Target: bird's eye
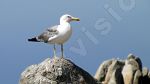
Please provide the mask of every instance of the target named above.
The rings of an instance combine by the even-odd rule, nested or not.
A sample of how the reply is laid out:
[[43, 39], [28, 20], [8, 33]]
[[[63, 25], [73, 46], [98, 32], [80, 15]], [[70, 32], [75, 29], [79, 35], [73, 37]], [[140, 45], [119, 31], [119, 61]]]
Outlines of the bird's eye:
[[66, 17], [70, 18], [72, 17], [68, 16]]

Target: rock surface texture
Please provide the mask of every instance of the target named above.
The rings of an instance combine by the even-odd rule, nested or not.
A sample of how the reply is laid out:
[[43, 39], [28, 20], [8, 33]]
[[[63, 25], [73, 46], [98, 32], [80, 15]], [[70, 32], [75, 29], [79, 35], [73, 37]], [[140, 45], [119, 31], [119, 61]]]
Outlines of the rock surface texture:
[[103, 84], [150, 84], [150, 76], [148, 68], [144, 67], [143, 69], [142, 67], [142, 63], [140, 59], [140, 58], [137, 57], [131, 54], [129, 54], [127, 59], [123, 60], [113, 59], [105, 61], [100, 65], [94, 77], [97, 81], [102, 83]]
[[77, 66], [69, 60], [65, 59], [58, 59], [60, 58], [50, 59], [49, 58], [47, 59], [41, 63], [36, 65], [32, 65], [27, 68], [23, 73], [22, 71], [20, 82], [20, 84], [97, 84], [95, 80], [90, 74], [79, 67]]
[[22, 72], [20, 80], [20, 84], [150, 84], [150, 72], [148, 68], [142, 66], [142, 61], [137, 57], [131, 54], [129, 54], [127, 59], [123, 60], [117, 59], [112, 59], [104, 61], [99, 67], [94, 77], [93, 77], [87, 72], [79, 67], [69, 60], [67, 59], [61, 59], [57, 58], [49, 59], [49, 58], [45, 60], [39, 64], [35, 65], [32, 65], [26, 68], [26, 70]]

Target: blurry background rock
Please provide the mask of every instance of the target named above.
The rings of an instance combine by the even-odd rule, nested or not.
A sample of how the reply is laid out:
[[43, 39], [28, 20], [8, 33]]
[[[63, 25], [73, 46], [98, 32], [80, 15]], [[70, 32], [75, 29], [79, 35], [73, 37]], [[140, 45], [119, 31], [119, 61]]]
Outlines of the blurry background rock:
[[112, 59], [110, 60], [104, 61], [99, 67], [94, 77], [98, 82], [102, 82], [104, 84], [150, 84], [150, 78], [149, 73], [150, 73], [148, 69], [149, 68], [144, 67], [143, 69], [142, 66], [142, 62], [139, 57], [137, 57], [131, 54], [129, 54], [127, 59], [125, 60]]

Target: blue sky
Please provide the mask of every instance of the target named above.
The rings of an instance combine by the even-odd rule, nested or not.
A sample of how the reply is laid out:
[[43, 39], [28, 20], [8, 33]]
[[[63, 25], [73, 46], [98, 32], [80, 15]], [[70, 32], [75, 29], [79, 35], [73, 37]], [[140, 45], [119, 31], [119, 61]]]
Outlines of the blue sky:
[[[0, 37], [1, 41], [0, 44], [0, 65], [1, 67], [0, 72], [1, 76], [0, 79], [2, 84], [17, 84], [21, 73], [26, 67], [30, 65], [39, 63], [45, 59], [53, 56], [52, 47], [53, 46], [42, 43], [31, 43], [27, 42], [27, 39], [33, 36], [40, 34], [43, 30], [52, 25], [59, 24], [59, 17], [64, 14], [70, 14], [74, 16], [78, 17], [82, 20], [79, 22], [75, 22], [71, 23], [73, 28], [73, 34], [70, 40], [64, 45], [65, 51], [65, 57], [70, 59], [78, 65], [89, 72], [90, 74], [94, 75], [100, 63], [107, 59], [116, 58], [125, 59], [128, 54], [131, 53], [141, 58], [144, 66], [150, 67], [149, 63], [150, 55], [150, 32], [149, 34], [150, 28], [150, 1], [148, 0], [87, 0], [41, 0], [0, 0]], [[59, 47], [57, 45], [58, 52], [60, 52]]]

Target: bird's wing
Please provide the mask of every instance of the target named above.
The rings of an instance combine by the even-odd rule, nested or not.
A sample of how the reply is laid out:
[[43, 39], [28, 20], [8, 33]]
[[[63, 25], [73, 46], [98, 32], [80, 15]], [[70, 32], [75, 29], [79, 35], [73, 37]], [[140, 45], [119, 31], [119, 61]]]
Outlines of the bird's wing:
[[53, 37], [57, 35], [59, 34], [57, 33], [59, 33], [57, 29], [58, 27], [58, 25], [54, 26], [49, 28], [40, 35], [39, 34], [38, 39], [41, 41], [48, 42], [48, 39]]

